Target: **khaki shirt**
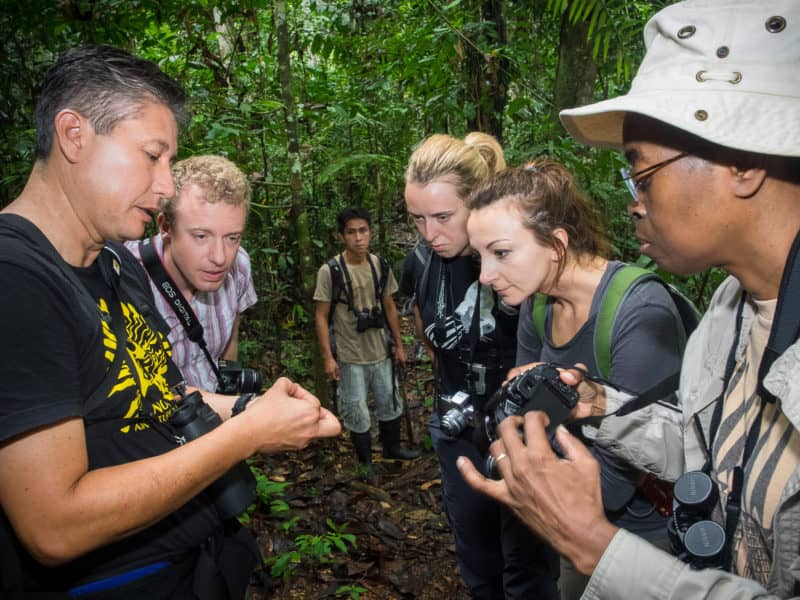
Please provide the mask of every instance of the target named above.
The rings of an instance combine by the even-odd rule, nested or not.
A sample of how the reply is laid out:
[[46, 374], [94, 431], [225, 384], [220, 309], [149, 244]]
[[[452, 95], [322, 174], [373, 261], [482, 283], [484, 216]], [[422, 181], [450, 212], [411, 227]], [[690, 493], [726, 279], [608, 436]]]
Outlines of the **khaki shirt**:
[[[387, 346], [386, 335], [383, 329], [371, 328], [361, 333], [356, 330], [357, 317], [348, 307], [346, 295], [343, 291], [335, 307], [333, 319], [337, 360], [341, 363], [360, 364], [372, 364], [387, 359]], [[352, 281], [354, 304], [355, 310], [370, 309], [376, 305], [375, 290], [371, 268], [366, 261], [359, 265], [346, 265]], [[331, 302], [332, 285], [330, 269], [327, 263], [318, 269], [315, 292], [313, 297], [315, 301]], [[388, 274], [383, 298], [389, 297], [397, 291], [398, 286], [395, 278], [390, 268]], [[376, 255], [370, 254], [369, 258], [372, 262], [379, 280], [381, 275], [380, 261]]]

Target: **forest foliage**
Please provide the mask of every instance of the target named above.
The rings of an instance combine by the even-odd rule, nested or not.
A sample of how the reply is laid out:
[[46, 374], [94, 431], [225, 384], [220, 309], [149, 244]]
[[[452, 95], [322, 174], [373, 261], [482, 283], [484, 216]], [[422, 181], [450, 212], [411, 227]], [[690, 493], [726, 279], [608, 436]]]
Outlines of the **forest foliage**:
[[[619, 178], [620, 156], [613, 152], [585, 148], [567, 136], [556, 117], [559, 109], [625, 92], [643, 52], [641, 31], [648, 17], [670, 1], [620, 0], [254, 0], [4, 0], [0, 20], [0, 207], [11, 201], [24, 184], [33, 161], [33, 108], [44, 72], [62, 50], [83, 43], [110, 43], [151, 59], [184, 85], [191, 99], [191, 121], [181, 133], [179, 158], [201, 153], [225, 154], [245, 171], [254, 186], [254, 205], [244, 243], [252, 258], [260, 302], [245, 315], [241, 346], [245, 360], [304, 379], [312, 379], [313, 337], [311, 294], [316, 267], [336, 250], [335, 215], [345, 205], [363, 205], [374, 213], [374, 249], [398, 262], [416, 238], [405, 215], [402, 195], [404, 166], [414, 145], [431, 133], [444, 132], [459, 136], [478, 128], [501, 138], [511, 165], [547, 154], [571, 167], [608, 225], [616, 258], [637, 260], [636, 245], [626, 213], [627, 193]], [[711, 293], [719, 275], [705, 274], [679, 283], [702, 308]]]

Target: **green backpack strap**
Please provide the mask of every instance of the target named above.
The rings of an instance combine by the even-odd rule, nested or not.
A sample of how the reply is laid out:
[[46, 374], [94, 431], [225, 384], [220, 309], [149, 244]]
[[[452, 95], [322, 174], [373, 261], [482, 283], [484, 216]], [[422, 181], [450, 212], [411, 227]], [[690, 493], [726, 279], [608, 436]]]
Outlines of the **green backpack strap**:
[[533, 324], [543, 346], [545, 337], [544, 334], [545, 325], [546, 309], [548, 298], [546, 294], [538, 293], [534, 295], [531, 311]]
[[652, 271], [631, 265], [624, 265], [615, 272], [607, 287], [597, 314], [594, 332], [594, 354], [600, 377], [607, 379], [610, 373], [611, 365], [611, 345], [612, 331], [618, 310], [629, 290], [642, 280], [659, 277]]

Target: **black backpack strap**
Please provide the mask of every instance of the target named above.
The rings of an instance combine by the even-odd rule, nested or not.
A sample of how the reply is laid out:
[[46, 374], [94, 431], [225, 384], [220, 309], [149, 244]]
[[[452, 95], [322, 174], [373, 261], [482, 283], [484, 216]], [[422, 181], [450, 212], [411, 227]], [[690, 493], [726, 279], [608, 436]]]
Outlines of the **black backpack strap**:
[[429, 247], [428, 252], [426, 257], [422, 274], [417, 281], [416, 292], [415, 294], [416, 298], [416, 303], [420, 310], [422, 309], [422, 304], [425, 300], [430, 278], [431, 265], [434, 253]]
[[390, 269], [388, 262], [384, 257], [378, 256], [380, 271], [380, 275], [376, 289], [376, 299], [381, 306], [386, 288]]
[[[408, 298], [403, 307], [403, 314], [407, 314], [411, 312], [416, 304], [419, 290], [420, 274], [424, 271], [430, 260], [432, 250], [428, 244], [420, 236], [415, 244], [411, 253], [415, 262], [412, 261], [412, 270], [414, 287], [409, 298]], [[409, 267], [406, 266], [404, 261], [404, 270]], [[401, 279], [405, 278], [402, 275]]]
[[347, 274], [349, 280], [349, 274], [346, 270], [342, 256], [338, 255], [338, 261], [336, 256], [327, 261], [331, 278], [331, 297], [328, 318], [329, 325], [332, 326], [333, 318], [333, 314], [336, 304], [341, 301], [341, 297], [344, 292], [349, 311], [350, 309], [355, 313], [353, 305], [352, 294], [345, 284], [343, 272]]
[[343, 281], [340, 267], [336, 257], [328, 259], [327, 264], [329, 268], [331, 279], [331, 304], [336, 304], [339, 300], [343, 290]]
[[331, 297], [327, 319], [328, 323], [329, 339], [331, 351], [334, 357], [336, 357], [336, 352], [335, 333], [333, 327], [333, 317], [335, 306], [339, 300], [342, 292], [342, 278], [338, 263], [335, 258], [331, 258], [327, 262], [329, 269], [331, 280]]
[[758, 392], [763, 400], [774, 402], [776, 398], [764, 388], [763, 382], [773, 362], [800, 338], [800, 265], [797, 258], [800, 253], [800, 233], [798, 233], [792, 245], [784, 267], [773, 323], [765, 349], [758, 370]]

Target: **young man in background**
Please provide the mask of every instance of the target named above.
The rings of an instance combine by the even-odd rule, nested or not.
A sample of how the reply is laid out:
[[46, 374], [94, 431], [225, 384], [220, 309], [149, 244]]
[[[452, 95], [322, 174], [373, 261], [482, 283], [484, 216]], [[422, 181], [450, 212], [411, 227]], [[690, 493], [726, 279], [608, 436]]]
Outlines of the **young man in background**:
[[[366, 394], [371, 390], [374, 395], [384, 458], [411, 459], [419, 456], [419, 451], [402, 449], [400, 445], [400, 424], [403, 407], [401, 399], [395, 388], [394, 359], [404, 367], [406, 359], [400, 332], [398, 312], [392, 296], [397, 289], [397, 283], [386, 261], [369, 252], [371, 236], [371, 216], [364, 208], [345, 208], [337, 217], [339, 236], [344, 246], [343, 252], [319, 268], [314, 296], [316, 303], [315, 324], [326, 375], [337, 382], [339, 415], [350, 435], [360, 468], [368, 479], [372, 477], [370, 418]], [[389, 355], [385, 328], [387, 324], [394, 342], [394, 356]], [[333, 341], [331, 331], [336, 334]]]

